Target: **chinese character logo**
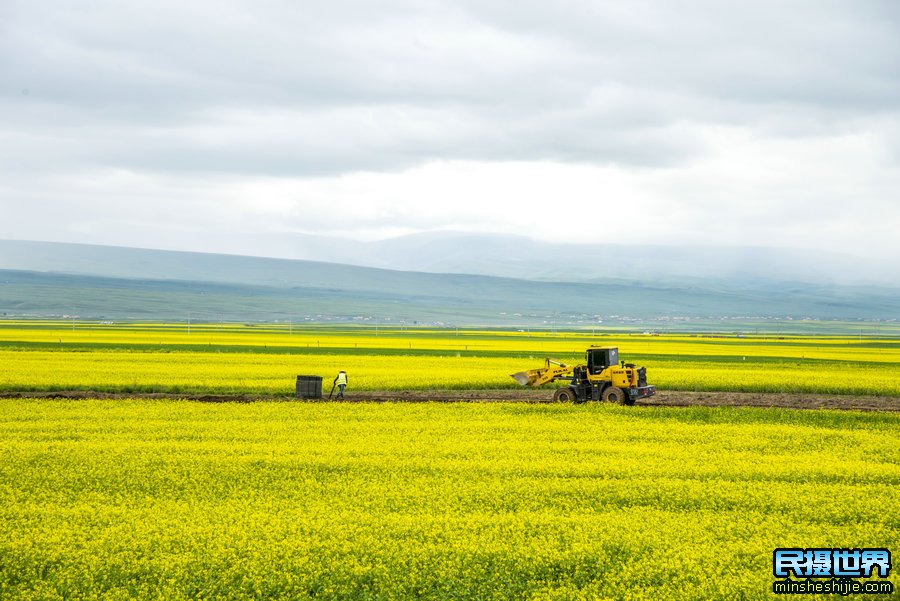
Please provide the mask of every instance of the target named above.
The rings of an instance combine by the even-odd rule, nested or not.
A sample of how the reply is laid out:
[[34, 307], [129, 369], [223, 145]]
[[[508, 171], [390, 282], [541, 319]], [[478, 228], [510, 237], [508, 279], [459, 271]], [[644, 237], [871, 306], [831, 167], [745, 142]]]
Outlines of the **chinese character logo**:
[[779, 548], [773, 552], [773, 572], [776, 577], [787, 578], [794, 576], [800, 578], [868, 578], [874, 574], [881, 578], [887, 578], [892, 567], [890, 550], [883, 548], [849, 549], [842, 548], [838, 549], [818, 548], [803, 549], [797, 548]]

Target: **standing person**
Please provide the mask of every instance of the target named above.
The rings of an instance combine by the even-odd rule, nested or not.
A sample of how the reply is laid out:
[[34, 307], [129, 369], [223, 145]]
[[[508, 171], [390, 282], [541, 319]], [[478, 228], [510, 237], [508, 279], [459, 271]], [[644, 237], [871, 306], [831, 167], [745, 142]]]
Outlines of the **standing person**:
[[348, 383], [348, 378], [346, 372], [343, 370], [341, 370], [334, 380], [333, 384], [337, 384], [339, 390], [338, 399], [343, 400], [344, 398], [344, 390]]

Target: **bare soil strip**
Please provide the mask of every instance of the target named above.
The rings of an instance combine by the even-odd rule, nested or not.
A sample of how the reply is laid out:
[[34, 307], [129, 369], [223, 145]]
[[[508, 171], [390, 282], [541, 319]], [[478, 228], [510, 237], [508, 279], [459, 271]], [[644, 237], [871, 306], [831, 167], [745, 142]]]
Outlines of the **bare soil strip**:
[[[774, 407], [800, 409], [827, 409], [900, 412], [900, 397], [835, 395], [808, 393], [699, 392], [683, 391], [659, 391], [656, 396], [638, 401], [635, 406], [643, 406]], [[343, 400], [330, 402], [504, 402], [551, 403], [551, 389], [503, 389], [497, 390], [370, 391], [348, 392]], [[0, 398], [95, 399], [117, 399], [132, 398], [155, 399], [180, 399], [211, 402], [298, 401], [291, 395], [199, 394], [106, 392], [73, 390], [67, 391], [33, 392], [28, 391], [0, 393]], [[327, 398], [308, 401], [326, 402]]]

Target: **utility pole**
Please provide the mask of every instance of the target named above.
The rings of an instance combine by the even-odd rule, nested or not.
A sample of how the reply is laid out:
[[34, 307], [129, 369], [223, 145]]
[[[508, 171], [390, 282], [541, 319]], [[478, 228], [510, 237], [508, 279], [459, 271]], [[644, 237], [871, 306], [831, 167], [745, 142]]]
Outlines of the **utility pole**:
[[192, 313], [188, 312], [187, 325], [187, 332], [189, 336], [191, 332], [191, 314]]

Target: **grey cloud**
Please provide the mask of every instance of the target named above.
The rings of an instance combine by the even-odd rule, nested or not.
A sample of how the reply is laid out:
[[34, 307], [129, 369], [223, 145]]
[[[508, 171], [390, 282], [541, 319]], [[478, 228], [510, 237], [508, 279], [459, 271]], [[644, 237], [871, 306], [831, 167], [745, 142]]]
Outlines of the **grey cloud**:
[[841, 100], [847, 110], [869, 110], [873, 104], [889, 109], [900, 88], [895, 74], [900, 60], [896, 41], [900, 6], [890, 1], [857, 3], [851, 8], [844, 2], [833, 1], [726, 3], [708, 0], [676, 3], [641, 1], [628, 3], [522, 2], [513, 10], [504, 2], [472, 2], [472, 9], [499, 26], [557, 36], [568, 41], [593, 62], [598, 74], [624, 82], [645, 83], [662, 89], [689, 90], [698, 95], [766, 102], [804, 101], [814, 105]]
[[[765, 128], [772, 135], [820, 135], [846, 127], [862, 114], [896, 113], [900, 97], [897, 6], [891, 2], [845, 3], [576, 2], [303, 3], [150, 3], [97, 1], [85, 8], [60, 2], [49, 13], [44, 6], [14, 0], [7, 6], [0, 69], [4, 84], [1, 125], [12, 142], [25, 130], [36, 149], [18, 154], [20, 166], [53, 169], [53, 161], [158, 171], [185, 170], [308, 175], [403, 168], [432, 159], [509, 160], [554, 160], [646, 166], [673, 165], [705, 153], [705, 146], [688, 125], [735, 124]], [[228, 119], [229, 112], [284, 116], [281, 126], [256, 129]], [[211, 141], [202, 134], [218, 129]]]
[[[716, 232], [729, 239], [767, 229], [792, 234], [805, 225], [831, 232], [861, 220], [852, 213], [883, 211], [877, 231], [895, 231], [900, 147], [900, 4], [888, 0], [850, 3], [826, 0], [736, 2], [639, 0], [633, 2], [456, 0], [361, 2], [102, 0], [83, 3], [5, 1], [0, 8], [0, 206], [7, 221], [0, 237], [63, 238], [69, 232], [114, 231], [120, 244], [134, 231], [180, 239], [166, 212], [182, 211], [190, 222], [224, 230], [270, 230], [263, 216], [221, 215], [229, 185], [259, 177], [295, 181], [360, 172], [400, 172], [431, 161], [520, 162], [540, 161], [617, 166], [639, 175], [666, 210], [690, 215], [694, 230], [670, 233], [695, 241]], [[427, 216], [401, 204], [349, 222], [349, 227], [371, 231], [387, 227], [410, 230], [448, 227], [445, 214]], [[752, 139], [751, 159], [772, 148], [785, 153], [777, 167], [751, 170], [696, 166], [721, 160], [740, 161], [745, 156], [708, 132], [732, 129]], [[325, 210], [320, 217], [280, 219], [277, 226], [299, 229], [329, 225]], [[829, 149], [822, 170], [847, 169], [838, 180], [815, 172], [819, 141]], [[483, 230], [478, 212], [460, 213], [454, 224]], [[135, 178], [107, 183], [101, 178], [122, 172]], [[794, 158], [805, 171], [791, 173]], [[862, 225], [849, 237], [861, 239]]]

